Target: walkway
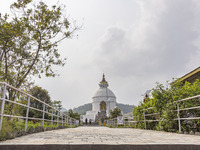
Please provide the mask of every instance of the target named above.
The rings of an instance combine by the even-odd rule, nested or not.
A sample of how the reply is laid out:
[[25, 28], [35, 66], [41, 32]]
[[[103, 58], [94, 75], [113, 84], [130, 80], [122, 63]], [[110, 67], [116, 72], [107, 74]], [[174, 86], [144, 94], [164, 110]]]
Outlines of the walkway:
[[[187, 145], [200, 146], [200, 136], [192, 135], [185, 135], [181, 134], [169, 133], [157, 131], [145, 130], [125, 128], [118, 128], [96, 127], [90, 127], [82, 126], [84, 127], [72, 128], [62, 129], [58, 130], [42, 132], [24, 136], [10, 140], [0, 142], [0, 150], [2, 145], [42, 145], [46, 144], [75, 145], [130, 145], [162, 145]], [[194, 147], [191, 149], [195, 149]]]

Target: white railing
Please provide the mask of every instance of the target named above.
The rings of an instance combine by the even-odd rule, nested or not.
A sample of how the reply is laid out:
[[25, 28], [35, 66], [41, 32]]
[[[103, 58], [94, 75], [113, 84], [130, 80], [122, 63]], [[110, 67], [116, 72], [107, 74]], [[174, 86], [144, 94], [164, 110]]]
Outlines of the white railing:
[[[145, 129], [147, 129], [147, 122], [157, 122], [161, 121], [160, 118], [160, 113], [156, 112], [150, 113], [148, 113], [148, 110], [152, 110], [156, 107], [150, 107], [146, 109], [143, 109], [143, 115], [141, 117], [145, 118], [143, 120], [139, 119], [136, 119], [136, 117], [130, 117], [126, 118], [124, 117], [123, 121], [124, 127], [128, 124], [129, 127], [131, 127], [130, 124], [132, 123], [134, 124], [140, 122], [144, 122]], [[180, 132], [181, 134], [181, 120], [200, 120], [200, 116], [194, 116], [186, 118], [181, 118], [180, 116], [180, 112], [183, 111], [191, 110], [196, 109], [200, 109], [200, 106], [194, 106], [186, 108], [180, 109], [180, 104], [185, 101], [191, 100], [197, 98], [200, 102], [200, 95], [195, 95], [197, 96], [190, 97], [176, 101], [173, 103], [168, 103], [172, 105], [176, 103], [177, 109], [172, 111], [177, 112], [177, 114], [178, 118], [175, 118], [173, 119], [178, 121], [179, 134]], [[110, 119], [106, 121], [106, 124], [111, 126], [118, 127], [117, 118], [113, 118], [115, 119]], [[154, 116], [155, 119], [154, 120], [146, 118], [150, 116]], [[166, 120], [161, 120], [164, 121]]]
[[[182, 101], [183, 102], [189, 100], [196, 99], [194, 98], [199, 98], [200, 101], [200, 95], [196, 95], [196, 96], [186, 98], [173, 102], [176, 103], [177, 107], [177, 109], [172, 111], [177, 112], [177, 114], [178, 118], [173, 119], [178, 121], [179, 134], [180, 132], [181, 134], [181, 120], [196, 120], [200, 119], [200, 116], [191, 117], [185, 118], [181, 118], [180, 115], [180, 111], [183, 111], [196, 109], [200, 109], [200, 106], [190, 107], [181, 109], [179, 108]], [[145, 129], [147, 128], [146, 126], [146, 122], [155, 122], [153, 121], [157, 122], [160, 121], [160, 119], [159, 121], [160, 115], [159, 113], [146, 114], [146, 112], [145, 114], [146, 110], [154, 109], [156, 107], [149, 107], [151, 108], [143, 109], [144, 115], [143, 115], [144, 117]], [[157, 120], [150, 120], [146, 119], [146, 116], [155, 116], [153, 115], [158, 115], [159, 117]], [[172, 105], [173, 105], [173, 103], [169, 103]]]
[[177, 110], [175, 110], [173, 111], [177, 111], [178, 118], [177, 118], [173, 120], [178, 120], [179, 128], [179, 133], [181, 133], [181, 120], [193, 120], [200, 119], [200, 116], [191, 117], [187, 118], [181, 118], [180, 115], [180, 111], [190, 110], [195, 109], [199, 109], [200, 107], [200, 106], [190, 107], [182, 109], [179, 109], [180, 103], [185, 101], [190, 100], [197, 98], [198, 98], [199, 102], [200, 100], [200, 95], [196, 95], [198, 96], [195, 96], [187, 98], [180, 100], [174, 102], [177, 103]]
[[105, 120], [105, 124], [108, 126], [118, 127], [119, 125], [123, 125], [124, 127], [128, 127], [126, 126], [131, 127], [131, 125], [137, 123], [137, 121], [135, 121], [134, 117], [122, 117], [123, 121], [123, 124], [121, 121], [119, 124], [118, 119], [119, 118], [116, 118]]
[[143, 114], [144, 119], [143, 122], [144, 120], [145, 130], [147, 127], [146, 123], [149, 122], [156, 122], [160, 120], [149, 120], [145, 117], [151, 116], [155, 116], [160, 114], [159, 113], [155, 113], [147, 114], [146, 111], [151, 110], [155, 109], [153, 108], [155, 107], [149, 107], [151, 108], [143, 109], [144, 116]]
[[[59, 126], [59, 124], [66, 125], [78, 125], [78, 123], [75, 119], [71, 118], [67, 115], [63, 113], [57, 109], [50, 105], [25, 92], [18, 89], [4, 82], [0, 82], [0, 101], [1, 105], [0, 118], [0, 130], [1, 132], [3, 121], [3, 117], [7, 117], [16, 118], [25, 119], [25, 131], [26, 133], [27, 129], [28, 120], [37, 120], [42, 121], [42, 127], [44, 127], [44, 121], [49, 122], [51, 123], [51, 127], [53, 127], [53, 123], [57, 123], [57, 126]], [[9, 103], [24, 107], [25, 109], [26, 107], [26, 115], [24, 116], [12, 115], [12, 113], [11, 114], [7, 114], [4, 112], [10, 112], [4, 107], [9, 104]], [[40, 118], [29, 117], [29, 114], [30, 110], [34, 110], [39, 113], [39, 112], [42, 113], [42, 117]], [[35, 102], [36, 100], [41, 107], [42, 105], [42, 109], [37, 108], [33, 107], [34, 100]], [[12, 99], [9, 99], [9, 92], [11, 92], [16, 96], [12, 96], [16, 98]], [[47, 114], [50, 119], [45, 119], [45, 114]], [[13, 110], [10, 110], [11, 113]]]
[[130, 115], [129, 117], [125, 117], [123, 118], [124, 126], [125, 127], [133, 127], [130, 125], [134, 125], [138, 122], [134, 119], [134, 116], [131, 117]]

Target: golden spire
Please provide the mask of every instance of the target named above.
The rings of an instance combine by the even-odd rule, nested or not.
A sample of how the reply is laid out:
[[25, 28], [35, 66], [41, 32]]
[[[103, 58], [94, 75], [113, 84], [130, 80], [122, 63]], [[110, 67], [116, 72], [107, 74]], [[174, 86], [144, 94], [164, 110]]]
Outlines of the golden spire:
[[106, 80], [105, 81], [105, 76], [103, 72], [103, 78], [101, 82], [99, 83], [104, 84], [108, 84]]

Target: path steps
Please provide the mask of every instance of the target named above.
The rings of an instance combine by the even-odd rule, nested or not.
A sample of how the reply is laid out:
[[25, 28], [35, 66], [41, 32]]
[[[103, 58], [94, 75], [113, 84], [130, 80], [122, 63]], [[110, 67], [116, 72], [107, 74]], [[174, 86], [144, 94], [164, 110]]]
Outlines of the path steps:
[[59, 130], [55, 130], [37, 133], [24, 136], [20, 137], [10, 140], [0, 142], [0, 150], [11, 150], [9, 149], [18, 150], [63, 150], [61, 149], [68, 150], [113, 150], [173, 150], [200, 150], [200, 136], [194, 135], [190, 135], [171, 133], [157, 131], [136, 129], [130, 128], [114, 128], [90, 126], [90, 127], [86, 126], [82, 126], [82, 127], [61, 129]]

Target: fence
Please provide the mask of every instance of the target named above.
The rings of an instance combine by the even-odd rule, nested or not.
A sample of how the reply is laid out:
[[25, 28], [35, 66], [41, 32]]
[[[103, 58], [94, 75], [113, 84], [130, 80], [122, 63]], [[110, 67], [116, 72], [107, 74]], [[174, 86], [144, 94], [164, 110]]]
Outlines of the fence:
[[[1, 132], [4, 117], [16, 118], [25, 120], [25, 131], [26, 133], [27, 129], [28, 120], [35, 120], [42, 121], [42, 127], [44, 127], [44, 123], [47, 122], [51, 123], [51, 127], [52, 127], [54, 122], [55, 123], [59, 126], [59, 124], [66, 125], [78, 125], [78, 121], [72, 118], [50, 105], [25, 92], [18, 89], [4, 82], [0, 82], [0, 102], [1, 106], [0, 115], [0, 130]], [[34, 117], [30, 117], [30, 110], [36, 111], [37, 113], [41, 113], [40, 117], [36, 118]], [[24, 116], [20, 115], [24, 113]], [[15, 105], [16, 107], [13, 106]]]
[[144, 116], [143, 114], [144, 120], [145, 129], [147, 129], [147, 124], [145, 123], [150, 122], [158, 122], [159, 121], [158, 116], [156, 120], [150, 120], [146, 119], [146, 117], [153, 116], [161, 115], [158, 113], [152, 113], [150, 114], [145, 111], [152, 110], [155, 108], [153, 107], [149, 107], [151, 108], [143, 109]]
[[[183, 118], [180, 117], [180, 112], [183, 111], [191, 110], [195, 109], [199, 109], [200, 107], [200, 106], [190, 107], [185, 108], [181, 109], [180, 108], [181, 103], [185, 101], [192, 100], [198, 98], [199, 101], [200, 99], [200, 95], [195, 96], [191, 97], [190, 97], [180, 100], [173, 102], [175, 103], [169, 103], [172, 105], [176, 104], [176, 110], [172, 110], [175, 112], [177, 112], [177, 117], [179, 118], [175, 118], [173, 119], [178, 121], [178, 125], [179, 133], [181, 133], [181, 120], [193, 120], [200, 119], [200, 117], [195, 116], [191, 117]], [[145, 129], [147, 128], [146, 126], [146, 122], [151, 122], [155, 121], [156, 122], [161, 121], [160, 118], [159, 114], [160, 115], [159, 113], [146, 114], [148, 115], [145, 114], [146, 110], [152, 109], [155, 107], [150, 107], [152, 108], [145, 109], [143, 110], [144, 114]], [[146, 116], [156, 116], [154, 115], [158, 115], [157, 120], [148, 120], [147, 121]], [[161, 120], [164, 121], [166, 120]]]
[[121, 125], [125, 127], [131, 127], [131, 125], [137, 123], [137, 121], [135, 121], [134, 117], [123, 117], [122, 115], [122, 120], [124, 121], [120, 121], [120, 124], [117, 116], [117, 118], [116, 118], [105, 120], [105, 124], [108, 126], [119, 127], [117, 126]]
[[[143, 120], [135, 119], [137, 118], [133, 116], [133, 117], [124, 118], [123, 120], [124, 124], [124, 128], [128, 123], [128, 127], [130, 127], [131, 122], [132, 123], [134, 124], [140, 122], [144, 122], [145, 129], [147, 129], [147, 122], [157, 122], [161, 121], [160, 118], [160, 113], [156, 112], [155, 113], [153, 109], [156, 107], [149, 107], [151, 108], [143, 109], [143, 116], [141, 117], [145, 118]], [[176, 104], [176, 110], [172, 110], [172, 111], [177, 112], [177, 118], [175, 118], [173, 119], [178, 121], [178, 125], [179, 133], [181, 133], [181, 121], [184, 120], [200, 120], [200, 116], [198, 116], [194, 115], [189, 117], [183, 118], [181, 118], [180, 113], [180, 112], [190, 110], [199, 109], [200, 109], [200, 108], [200, 106], [194, 106], [180, 109], [180, 104], [181, 106], [182, 102], [195, 99], [199, 99], [198, 100], [200, 104], [200, 95], [195, 95], [197, 96], [190, 97], [176, 101], [173, 103], [168, 103], [172, 105]], [[107, 120], [107, 125], [118, 127], [117, 118], [113, 118], [115, 119], [111, 119]], [[154, 119], [148, 119], [149, 116], [153, 116]], [[148, 113], [149, 110], [152, 110], [151, 113]], [[200, 114], [200, 111], [200, 110], [199, 111], [198, 113], [195, 114]], [[164, 121], [166, 120], [161, 120]]]

